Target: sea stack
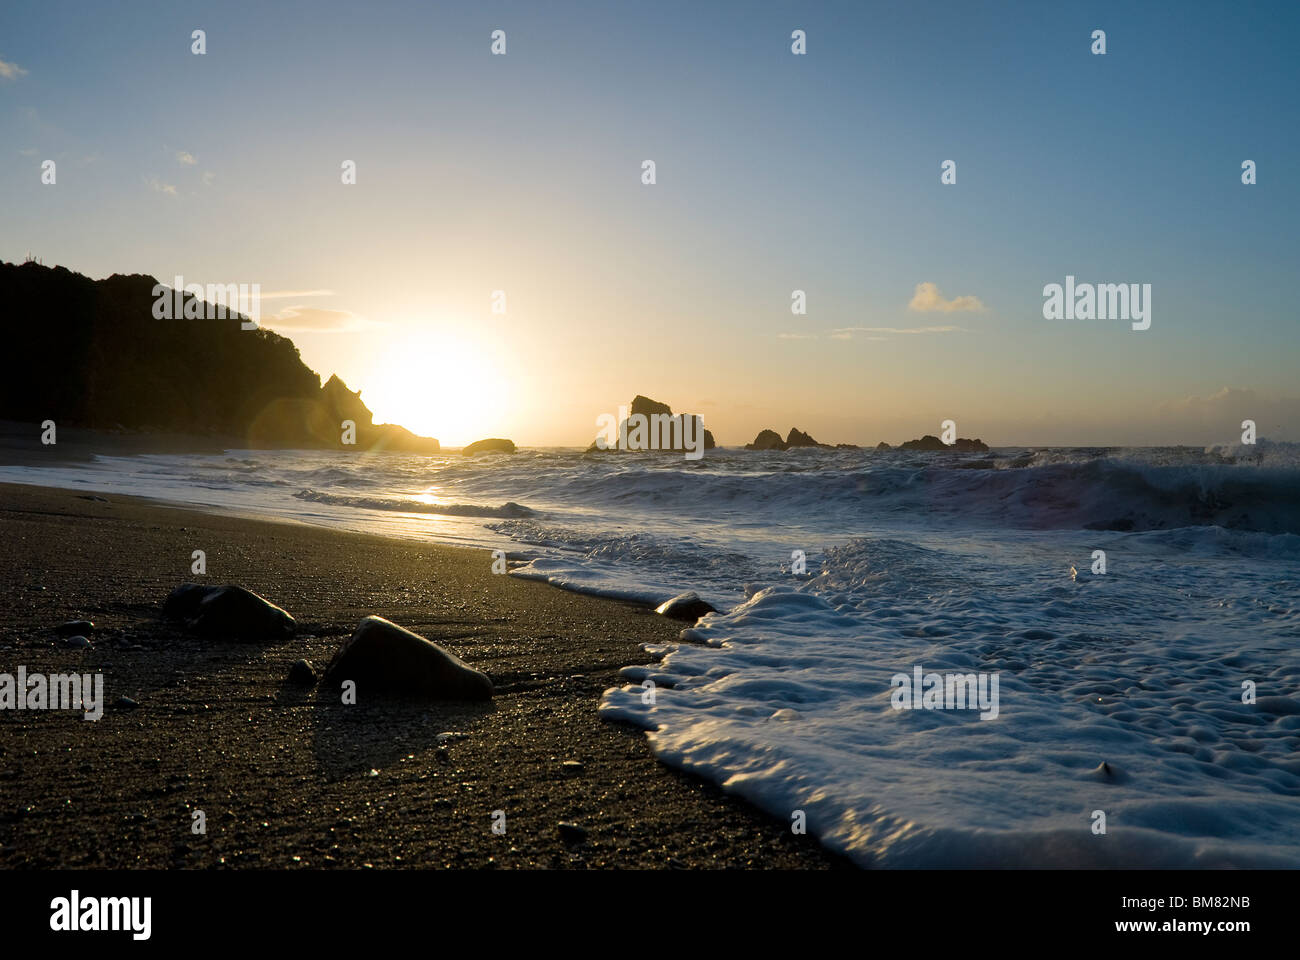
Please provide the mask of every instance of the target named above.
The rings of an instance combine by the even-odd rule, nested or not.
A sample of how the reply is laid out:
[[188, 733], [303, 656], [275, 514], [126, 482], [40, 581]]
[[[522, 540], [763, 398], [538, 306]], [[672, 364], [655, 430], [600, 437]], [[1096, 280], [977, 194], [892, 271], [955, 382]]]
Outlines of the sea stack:
[[501, 453], [512, 454], [516, 453], [516, 447], [513, 441], [503, 438], [488, 438], [476, 441], [463, 448], [462, 455], [471, 456], [483, 453]]

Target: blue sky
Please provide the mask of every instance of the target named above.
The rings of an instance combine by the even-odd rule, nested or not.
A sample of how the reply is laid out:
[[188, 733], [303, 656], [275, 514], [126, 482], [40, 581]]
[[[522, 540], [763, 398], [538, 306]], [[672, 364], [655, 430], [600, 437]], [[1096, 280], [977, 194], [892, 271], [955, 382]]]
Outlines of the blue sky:
[[[0, 259], [42, 258], [96, 277], [128, 271], [323, 295], [270, 298], [262, 309], [322, 375], [339, 372], [379, 414], [456, 443], [493, 433], [528, 443], [584, 443], [597, 417], [640, 392], [701, 413], [724, 443], [796, 425], [827, 441], [897, 442], [956, 419], [960, 433], [1003, 443], [1222, 443], [1255, 411], [1263, 435], [1300, 439], [1295, 308], [1297, 107], [1300, 4], [653, 3], [57, 4], [0, 8], [0, 137]], [[1044, 321], [1042, 288], [1070, 274], [1082, 281], [1151, 283], [1152, 329], [1134, 333], [1124, 321]], [[980, 311], [908, 309], [920, 283], [984, 305]], [[57, 160], [58, 184], [40, 184], [41, 160]], [[506, 30], [507, 55], [490, 55], [491, 30]], [[357, 161], [357, 185], [340, 184], [341, 160]], [[807, 291], [808, 315], [790, 314], [792, 290]], [[792, 56], [790, 32], [806, 30], [808, 54]], [[190, 54], [194, 28], [207, 31], [207, 55]], [[941, 161], [957, 162], [957, 184], [940, 184]], [[1106, 30], [1107, 54], [1091, 55], [1092, 30]], [[1244, 159], [1258, 164], [1258, 184], [1241, 185]], [[505, 317], [489, 312], [494, 289], [508, 295]], [[642, 160], [656, 161], [657, 184], [640, 183]]]

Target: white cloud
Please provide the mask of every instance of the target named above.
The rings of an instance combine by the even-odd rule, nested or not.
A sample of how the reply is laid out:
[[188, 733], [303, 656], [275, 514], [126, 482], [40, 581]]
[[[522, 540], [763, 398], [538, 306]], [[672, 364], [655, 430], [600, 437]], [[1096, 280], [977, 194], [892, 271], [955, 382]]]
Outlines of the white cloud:
[[960, 296], [950, 300], [944, 298], [936, 284], [932, 282], [917, 283], [913, 297], [907, 309], [920, 312], [957, 312], [961, 311], [982, 312], [986, 309], [978, 297], [971, 295]]
[[193, 154], [182, 150], [176, 152], [175, 156], [178, 163], [183, 166], [191, 166], [197, 163], [196, 159]]
[[215, 174], [210, 171], [204, 171], [201, 175], [201, 182], [206, 186], [211, 186], [215, 179]]
[[28, 71], [15, 63], [10, 62], [0, 59], [0, 79], [10, 80], [19, 78], [23, 76], [27, 75]]

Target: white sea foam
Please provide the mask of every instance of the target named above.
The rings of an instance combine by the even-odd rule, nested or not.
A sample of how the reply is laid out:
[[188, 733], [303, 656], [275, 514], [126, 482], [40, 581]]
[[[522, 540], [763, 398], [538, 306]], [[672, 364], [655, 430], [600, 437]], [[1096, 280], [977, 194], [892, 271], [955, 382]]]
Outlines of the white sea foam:
[[[656, 664], [623, 671], [632, 684], [606, 692], [601, 714], [645, 727], [660, 758], [709, 778], [784, 819], [803, 809], [811, 833], [866, 866], [1300, 866], [1300, 652], [1293, 641], [1300, 629], [1293, 579], [1280, 578], [1261, 561], [1217, 574], [1203, 565], [1145, 551], [1106, 575], [1071, 581], [1043, 543], [1025, 543], [1018, 559], [968, 560], [888, 540], [862, 540], [828, 552], [823, 573], [803, 585], [762, 589], [729, 614], [709, 616]], [[920, 664], [936, 672], [998, 672], [1001, 684], [999, 717], [990, 721], [965, 711], [896, 711], [890, 706], [891, 676]], [[1242, 704], [1242, 680], [1258, 684], [1259, 704]], [[663, 687], [647, 705], [641, 683], [647, 676]], [[1106, 812], [1107, 834], [1092, 833], [1094, 810]]]

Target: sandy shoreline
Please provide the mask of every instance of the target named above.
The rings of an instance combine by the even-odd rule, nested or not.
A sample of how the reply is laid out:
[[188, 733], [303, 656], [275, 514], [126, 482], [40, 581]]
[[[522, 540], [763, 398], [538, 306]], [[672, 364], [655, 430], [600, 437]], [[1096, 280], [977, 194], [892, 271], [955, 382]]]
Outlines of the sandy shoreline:
[[[0, 486], [0, 672], [104, 673], [106, 709], [98, 723], [66, 711], [0, 711], [0, 867], [298, 868], [361, 867], [832, 868], [848, 865], [777, 821], [707, 783], [658, 764], [639, 731], [598, 720], [595, 706], [622, 666], [648, 660], [638, 644], [673, 640], [681, 626], [637, 607], [490, 573], [490, 554], [479, 551], [190, 511], [120, 496], [6, 484]], [[498, 692], [491, 706], [363, 702], [352, 708], [285, 682], [290, 664], [303, 657], [320, 668], [366, 614], [381, 614], [440, 643], [492, 677]], [[172, 587], [188, 579], [193, 549], [206, 551], [209, 583], [241, 583], [290, 610], [301, 624], [294, 640], [269, 647], [199, 641], [158, 620], [162, 600]], [[53, 627], [79, 617], [96, 622], [93, 647], [72, 650], [54, 636]], [[562, 820], [583, 826], [586, 840], [565, 840], [556, 827]], [[506, 835], [492, 833], [492, 813], [505, 810]], [[191, 831], [197, 809], [206, 815], [206, 836]], [[136, 709], [113, 707], [122, 695], [138, 702]]]

